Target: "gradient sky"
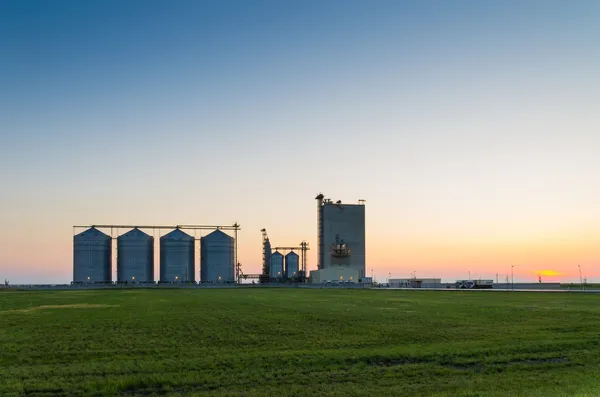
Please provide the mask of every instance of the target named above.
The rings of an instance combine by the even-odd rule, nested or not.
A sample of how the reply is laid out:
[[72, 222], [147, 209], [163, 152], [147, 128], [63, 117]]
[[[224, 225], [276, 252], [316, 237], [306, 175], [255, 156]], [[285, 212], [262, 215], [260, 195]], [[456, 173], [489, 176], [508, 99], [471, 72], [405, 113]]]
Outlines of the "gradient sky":
[[[14, 283], [71, 281], [73, 224], [106, 223], [165, 224], [241, 224], [239, 258], [246, 273], [260, 272], [262, 227], [276, 245], [298, 244], [303, 238], [316, 247], [316, 195], [320, 192], [337, 201], [367, 200], [367, 272], [373, 269], [378, 279], [403, 276], [440, 277], [450, 281], [466, 277], [503, 278], [515, 264], [515, 281], [535, 281], [540, 270], [551, 270], [560, 274], [543, 280], [579, 281], [578, 264], [589, 281], [600, 281], [600, 1], [307, 1], [14, 1], [0, 0], [0, 276]], [[316, 249], [309, 254], [309, 269], [316, 268]]]

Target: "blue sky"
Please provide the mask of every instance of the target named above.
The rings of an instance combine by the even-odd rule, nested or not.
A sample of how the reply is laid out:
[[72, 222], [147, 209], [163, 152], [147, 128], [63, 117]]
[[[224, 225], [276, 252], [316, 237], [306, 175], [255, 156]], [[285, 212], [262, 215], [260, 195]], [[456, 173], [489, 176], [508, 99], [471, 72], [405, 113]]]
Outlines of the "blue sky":
[[94, 223], [242, 223], [240, 258], [248, 272], [260, 269], [260, 229], [266, 227], [278, 245], [308, 241], [316, 244], [315, 196], [318, 192], [347, 201], [367, 199], [367, 264], [403, 277], [417, 266], [423, 276], [457, 277], [469, 270], [490, 276], [496, 268], [519, 262], [524, 280], [545, 264], [571, 277], [577, 264], [598, 269], [600, 234], [599, 136], [600, 3], [593, 1], [213, 1], [86, 1], [0, 1], [0, 180], [1, 186], [0, 270], [16, 280], [68, 281], [71, 273], [71, 225]]

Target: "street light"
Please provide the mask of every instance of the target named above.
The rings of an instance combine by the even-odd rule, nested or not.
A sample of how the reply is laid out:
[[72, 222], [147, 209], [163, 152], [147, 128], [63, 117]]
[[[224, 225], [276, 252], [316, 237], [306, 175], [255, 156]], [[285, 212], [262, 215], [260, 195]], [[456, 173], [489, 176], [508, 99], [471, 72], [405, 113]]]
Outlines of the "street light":
[[514, 270], [514, 265], [511, 265], [511, 288], [514, 292], [514, 275], [513, 268]]
[[581, 269], [581, 265], [578, 265], [580, 278], [580, 284], [582, 289], [584, 289], [583, 281], [582, 276]]

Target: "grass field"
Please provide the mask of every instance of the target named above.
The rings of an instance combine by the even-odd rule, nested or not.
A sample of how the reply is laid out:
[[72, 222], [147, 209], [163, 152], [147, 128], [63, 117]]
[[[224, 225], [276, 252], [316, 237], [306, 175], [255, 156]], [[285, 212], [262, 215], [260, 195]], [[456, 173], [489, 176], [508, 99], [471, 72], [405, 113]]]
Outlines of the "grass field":
[[600, 296], [594, 294], [441, 292], [383, 290], [277, 289], [239, 289], [0, 292], [0, 396], [159, 395], [261, 396], [266, 395], [411, 396], [600, 396]]

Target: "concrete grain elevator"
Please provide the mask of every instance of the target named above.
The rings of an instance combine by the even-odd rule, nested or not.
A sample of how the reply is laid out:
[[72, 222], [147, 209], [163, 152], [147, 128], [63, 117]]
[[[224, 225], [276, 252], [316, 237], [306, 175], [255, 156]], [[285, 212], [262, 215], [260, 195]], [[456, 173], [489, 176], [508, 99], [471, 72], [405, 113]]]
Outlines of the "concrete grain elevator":
[[365, 226], [365, 209], [364, 200], [359, 200], [359, 204], [349, 204], [338, 201], [334, 202], [326, 198], [320, 193], [316, 198], [317, 202], [317, 222], [318, 234], [317, 257], [319, 270], [336, 268], [356, 271], [359, 278], [365, 277], [366, 259]]

